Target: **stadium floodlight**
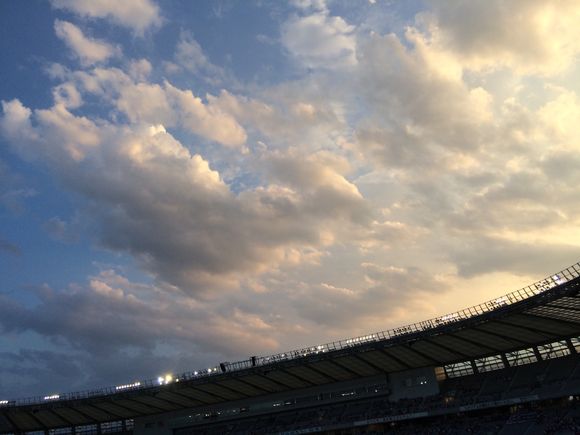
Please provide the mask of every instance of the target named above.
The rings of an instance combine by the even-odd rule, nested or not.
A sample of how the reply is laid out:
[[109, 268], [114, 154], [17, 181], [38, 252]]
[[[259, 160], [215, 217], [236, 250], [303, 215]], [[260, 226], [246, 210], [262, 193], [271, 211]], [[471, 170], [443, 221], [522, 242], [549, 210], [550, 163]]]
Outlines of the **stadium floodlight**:
[[8, 400], [0, 400], [0, 405], [6, 405], [10, 402]]
[[194, 376], [197, 376], [198, 375], [198, 371], [194, 371]]
[[57, 400], [61, 397], [57, 394], [52, 394], [54, 395], [44, 396], [44, 400], [46, 401], [51, 400]]
[[157, 380], [159, 385], [163, 385], [164, 381], [164, 378], [162, 377], [158, 377], [158, 379]]

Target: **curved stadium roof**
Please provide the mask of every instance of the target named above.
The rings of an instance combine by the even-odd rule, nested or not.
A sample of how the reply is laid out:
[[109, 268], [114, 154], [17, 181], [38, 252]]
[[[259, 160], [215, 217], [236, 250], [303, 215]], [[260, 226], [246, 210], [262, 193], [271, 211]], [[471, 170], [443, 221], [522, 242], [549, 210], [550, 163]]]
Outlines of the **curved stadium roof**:
[[0, 433], [14, 433], [94, 424], [135, 418], [143, 416], [213, 404], [375, 375], [429, 366], [442, 366], [552, 342], [580, 335], [580, 262], [532, 285], [479, 305], [433, 319], [381, 332], [264, 357], [256, 357], [233, 363], [223, 363], [218, 366], [177, 376], [169, 382], [148, 381], [92, 391], [10, 401], [0, 397]]

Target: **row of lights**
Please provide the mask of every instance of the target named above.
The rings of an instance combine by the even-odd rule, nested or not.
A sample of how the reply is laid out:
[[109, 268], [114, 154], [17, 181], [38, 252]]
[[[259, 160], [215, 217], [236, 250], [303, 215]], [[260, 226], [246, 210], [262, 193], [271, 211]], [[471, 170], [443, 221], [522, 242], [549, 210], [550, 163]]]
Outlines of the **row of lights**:
[[117, 391], [135, 388], [142, 386], [140, 382], [133, 382], [135, 383], [120, 385], [115, 387], [115, 388]]
[[58, 400], [60, 397], [60, 395], [56, 394], [52, 394], [54, 395], [49, 395], [44, 397], [45, 402], [46, 401], [51, 400]]
[[8, 400], [0, 400], [0, 405], [6, 405], [10, 402]]

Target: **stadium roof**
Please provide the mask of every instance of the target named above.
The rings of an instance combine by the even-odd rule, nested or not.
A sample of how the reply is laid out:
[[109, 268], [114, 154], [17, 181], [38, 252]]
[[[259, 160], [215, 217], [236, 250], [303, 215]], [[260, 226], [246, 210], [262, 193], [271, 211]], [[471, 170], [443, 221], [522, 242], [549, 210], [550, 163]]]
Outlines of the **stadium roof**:
[[7, 401], [0, 397], [0, 433], [22, 432], [85, 425], [137, 418], [141, 416], [185, 409], [347, 380], [429, 366], [443, 366], [457, 362], [476, 359], [552, 342], [580, 335], [580, 262], [537, 283], [487, 302], [458, 312], [395, 329], [265, 357], [253, 358], [180, 375], [173, 378], [141, 382], [94, 391]]

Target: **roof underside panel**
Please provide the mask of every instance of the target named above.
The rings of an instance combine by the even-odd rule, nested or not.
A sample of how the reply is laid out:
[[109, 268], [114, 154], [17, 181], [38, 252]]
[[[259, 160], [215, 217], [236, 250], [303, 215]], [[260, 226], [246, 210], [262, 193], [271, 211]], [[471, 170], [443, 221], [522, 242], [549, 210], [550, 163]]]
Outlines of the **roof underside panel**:
[[[566, 307], [542, 306], [527, 311], [528, 313], [535, 314], [553, 319], [561, 320], [571, 322], [576, 324], [580, 323], [580, 312], [576, 309], [573, 310]], [[580, 326], [578, 324], [577, 328]]]
[[71, 424], [61, 418], [57, 415], [50, 411], [46, 410], [40, 410], [36, 412], [35, 411], [34, 416], [43, 426], [48, 427], [63, 427]]
[[182, 408], [175, 404], [155, 397], [149, 396], [134, 396], [131, 400], [140, 402], [152, 407], [158, 410], [165, 411], [169, 411], [174, 410]]
[[466, 357], [470, 357], [475, 356], [481, 353], [481, 347], [474, 343], [462, 340], [452, 335], [445, 335], [441, 334], [430, 339], [434, 344], [443, 346], [449, 349], [454, 349], [457, 353]]
[[184, 395], [206, 404], [215, 403], [222, 401], [223, 400], [217, 397], [196, 389], [190, 388], [183, 388], [178, 391], [179, 395]]
[[109, 421], [114, 420], [118, 417], [115, 415], [92, 406], [84, 405], [86, 406], [81, 406], [75, 407], [79, 412], [92, 418], [98, 421]]
[[249, 375], [241, 378], [242, 381], [249, 383], [258, 387], [259, 388], [266, 390], [270, 392], [277, 392], [286, 390], [288, 388], [284, 385], [280, 385], [280, 384], [268, 379], [263, 376], [257, 375]]
[[458, 358], [458, 354], [444, 347], [438, 346], [431, 342], [426, 340], [421, 340], [412, 344], [412, 348], [424, 354], [429, 355], [433, 359], [443, 362], [446, 362], [455, 360]]
[[330, 376], [338, 381], [342, 381], [351, 379], [357, 376], [352, 373], [346, 370], [330, 361], [320, 361], [318, 362], [312, 363], [309, 365], [318, 371], [326, 374]]
[[93, 419], [83, 415], [75, 410], [71, 408], [56, 408], [52, 411], [59, 415], [74, 425], [87, 425], [95, 422]]
[[126, 400], [119, 400], [115, 401], [115, 404], [122, 407], [140, 414], [151, 414], [159, 411], [159, 410], [146, 405], [137, 401], [124, 399]]
[[504, 322], [501, 323], [493, 321], [482, 325], [478, 325], [478, 329], [491, 332], [499, 336], [512, 338], [517, 340], [524, 345], [530, 343], [534, 343], [542, 341], [547, 341], [554, 336], [548, 334], [531, 331], [527, 329]]
[[492, 334], [488, 331], [487, 332], [476, 328], [469, 328], [471, 329], [466, 329], [453, 333], [454, 336], [459, 338], [484, 347], [490, 352], [499, 352], [512, 349], [515, 347], [521, 347], [521, 342], [514, 340], [509, 337], [500, 336]]
[[547, 306], [554, 306], [567, 307], [571, 309], [578, 310], [580, 310], [580, 297], [576, 296], [567, 296], [558, 299], [555, 301], [548, 303]]
[[304, 379], [309, 382], [316, 385], [320, 385], [328, 383], [333, 381], [333, 379], [320, 373], [305, 366], [300, 366], [296, 367], [291, 367], [286, 369], [286, 371], [292, 374], [297, 376], [302, 379]]
[[265, 374], [266, 377], [289, 387], [290, 388], [302, 388], [306, 387], [311, 386], [311, 384], [295, 377], [286, 372], [278, 371], [273, 371]]
[[409, 368], [404, 365], [391, 356], [388, 355], [382, 351], [371, 351], [359, 354], [359, 358], [366, 360], [374, 365], [383, 368], [386, 372], [405, 370], [403, 369]]
[[197, 406], [202, 405], [202, 403], [185, 396], [171, 392], [167, 391], [161, 391], [155, 396], [161, 399], [173, 403], [177, 404], [184, 407], [193, 407]]
[[39, 422], [27, 412], [17, 412], [13, 411], [8, 413], [9, 418], [14, 422], [20, 430], [29, 431], [43, 428], [42, 427]]
[[93, 406], [103, 410], [111, 414], [124, 419], [131, 418], [139, 414], [138, 413], [129, 409], [119, 406], [113, 403], [107, 402], [101, 402], [93, 404]]
[[258, 388], [240, 380], [233, 379], [231, 380], [226, 380], [216, 383], [230, 389], [238, 391], [247, 396], [257, 396], [263, 394], [268, 394], [269, 390]]
[[246, 396], [240, 393], [223, 387], [216, 384], [200, 384], [196, 385], [196, 389], [201, 390], [222, 399], [227, 400], [233, 400], [245, 398]]
[[334, 359], [333, 362], [334, 362], [359, 376], [369, 376], [376, 375], [382, 372], [378, 370], [363, 360], [354, 356], [350, 356]]
[[439, 362], [428, 359], [422, 355], [408, 348], [407, 346], [402, 345], [400, 346], [395, 346], [386, 349], [387, 352], [400, 360], [411, 367], [420, 367], [428, 365], [438, 364]]
[[538, 317], [535, 315], [521, 314], [521, 315], [510, 316], [509, 322], [515, 324], [528, 327], [528, 328], [547, 332], [556, 338], [559, 336], [566, 336], [574, 333], [580, 330], [580, 324], [576, 325], [560, 320]]
[[13, 426], [10, 422], [4, 415], [0, 414], [0, 431], [5, 432], [10, 432], [14, 431], [14, 427]]

